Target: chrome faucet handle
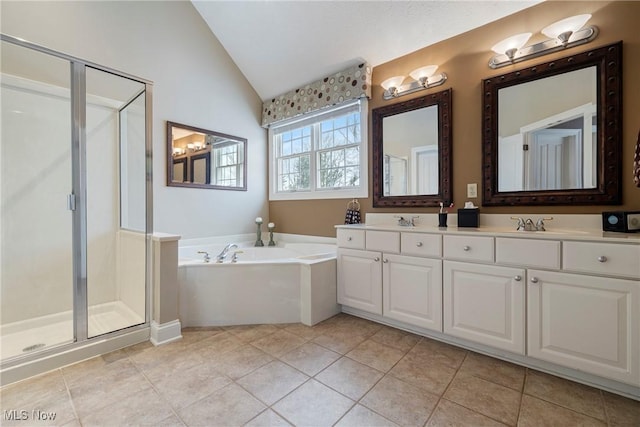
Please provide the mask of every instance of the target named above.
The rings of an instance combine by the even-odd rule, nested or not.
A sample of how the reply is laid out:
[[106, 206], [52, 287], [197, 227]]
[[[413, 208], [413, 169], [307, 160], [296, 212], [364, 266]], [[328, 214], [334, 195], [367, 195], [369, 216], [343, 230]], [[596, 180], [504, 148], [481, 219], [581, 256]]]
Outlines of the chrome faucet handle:
[[211, 262], [210, 261], [211, 258], [208, 252], [204, 251], [199, 251], [196, 253], [200, 254], [204, 254], [204, 255], [203, 259], [205, 263]]
[[524, 226], [525, 231], [535, 231], [536, 229], [532, 219], [531, 218], [527, 218], [525, 222], [525, 228]]
[[544, 220], [545, 221], [553, 220], [553, 217], [548, 217], [546, 218], [539, 218], [536, 223], [535, 227], [536, 231], [546, 231], [544, 224]]
[[232, 263], [236, 263], [238, 259], [238, 255], [239, 253], [243, 253], [244, 252], [240, 250], [238, 251], [234, 251], [231, 261]]
[[410, 224], [411, 226], [415, 226], [415, 220], [420, 218], [418, 217], [420, 216], [412, 216], [410, 220]]
[[525, 222], [523, 218], [514, 216], [510, 218], [512, 219], [510, 220], [516, 220], [518, 221], [517, 226], [517, 231], [524, 231], [525, 229]]

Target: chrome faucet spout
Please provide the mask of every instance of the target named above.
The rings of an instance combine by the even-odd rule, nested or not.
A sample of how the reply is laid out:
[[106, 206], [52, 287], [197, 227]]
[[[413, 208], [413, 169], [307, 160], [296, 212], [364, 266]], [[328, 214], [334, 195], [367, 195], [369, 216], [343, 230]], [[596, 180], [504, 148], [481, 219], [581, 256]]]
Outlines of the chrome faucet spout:
[[229, 251], [230, 250], [238, 247], [235, 243], [231, 243], [227, 245], [223, 248], [223, 249], [216, 257], [216, 262], [221, 263], [226, 257]]

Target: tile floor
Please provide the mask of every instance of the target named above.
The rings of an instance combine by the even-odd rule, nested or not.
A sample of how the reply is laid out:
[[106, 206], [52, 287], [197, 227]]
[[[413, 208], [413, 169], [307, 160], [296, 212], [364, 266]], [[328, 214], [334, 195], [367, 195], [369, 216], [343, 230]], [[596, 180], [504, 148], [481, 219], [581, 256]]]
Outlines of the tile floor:
[[[640, 402], [635, 401], [341, 313], [312, 328], [300, 324], [240, 326], [220, 328], [193, 328], [184, 330], [182, 341], [158, 347], [144, 343], [98, 357], [5, 387], [1, 391], [2, 425], [120, 426], [125, 425], [181, 426], [453, 426], [640, 426]], [[44, 419], [51, 413], [57, 414], [53, 421]]]

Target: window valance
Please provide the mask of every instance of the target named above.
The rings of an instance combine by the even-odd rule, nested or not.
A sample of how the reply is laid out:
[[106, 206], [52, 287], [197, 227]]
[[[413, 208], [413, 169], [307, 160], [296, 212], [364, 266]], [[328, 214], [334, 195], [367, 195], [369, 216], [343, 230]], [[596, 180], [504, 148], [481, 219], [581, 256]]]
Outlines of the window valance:
[[351, 67], [320, 80], [288, 92], [263, 103], [262, 127], [268, 127], [274, 123], [288, 119], [347, 101], [364, 97], [371, 98], [371, 67], [366, 62]]

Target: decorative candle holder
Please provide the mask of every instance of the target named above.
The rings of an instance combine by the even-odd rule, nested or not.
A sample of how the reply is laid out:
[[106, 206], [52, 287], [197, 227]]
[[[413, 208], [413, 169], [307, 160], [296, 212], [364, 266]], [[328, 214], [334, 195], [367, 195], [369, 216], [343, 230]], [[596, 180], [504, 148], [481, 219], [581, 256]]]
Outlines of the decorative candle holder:
[[264, 244], [261, 238], [261, 228], [262, 222], [263, 222], [261, 217], [257, 217], [255, 221], [257, 225], [257, 236], [256, 241], [254, 246], [258, 247], [262, 247], [265, 245]]
[[275, 229], [275, 225], [274, 223], [270, 223], [268, 224], [269, 236], [269, 240], [268, 245], [269, 247], [276, 246], [276, 244], [273, 239], [273, 230]]

